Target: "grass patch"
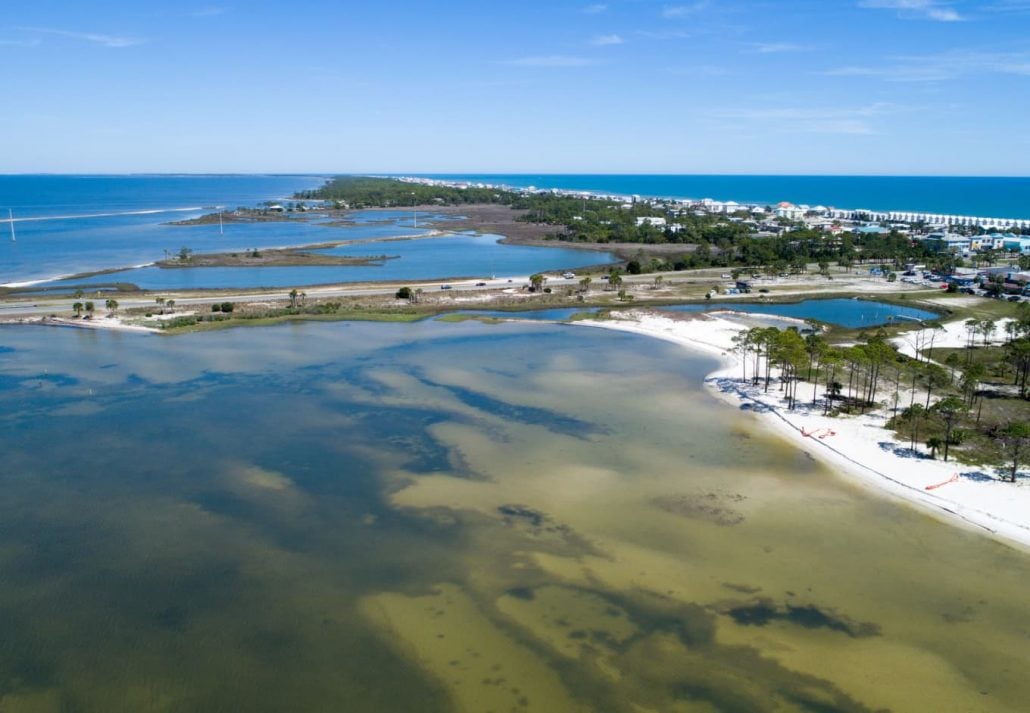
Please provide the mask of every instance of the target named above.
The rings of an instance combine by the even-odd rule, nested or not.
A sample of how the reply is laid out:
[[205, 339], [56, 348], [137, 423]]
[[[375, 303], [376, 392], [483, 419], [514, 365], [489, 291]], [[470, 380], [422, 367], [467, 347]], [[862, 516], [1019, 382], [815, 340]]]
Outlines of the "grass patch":
[[244, 315], [212, 320], [205, 317], [204, 321], [198, 321], [194, 318], [184, 318], [181, 322], [177, 320], [163, 325], [162, 332], [169, 335], [216, 330], [239, 327], [255, 327], [268, 326], [288, 322], [308, 321], [313, 322], [364, 321], [403, 323], [415, 322], [431, 317], [433, 313], [419, 312], [361, 311], [355, 310], [320, 314], [291, 313], [250, 317]]
[[506, 320], [495, 316], [451, 312], [440, 315], [436, 317], [435, 321], [451, 323], [459, 323], [469, 321], [477, 321], [486, 324], [497, 324]]

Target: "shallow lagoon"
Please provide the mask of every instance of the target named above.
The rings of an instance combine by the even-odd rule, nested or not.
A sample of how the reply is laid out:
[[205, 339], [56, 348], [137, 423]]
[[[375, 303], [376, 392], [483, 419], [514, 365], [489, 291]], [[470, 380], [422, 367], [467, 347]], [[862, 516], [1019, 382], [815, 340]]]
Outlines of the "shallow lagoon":
[[644, 337], [548, 324], [295, 324], [167, 338], [40, 328], [0, 329], [0, 632], [0, 696], [5, 710], [155, 711], [160, 710], [641, 710], [725, 711], [1021, 710], [1030, 693], [1022, 668], [1030, 643], [1028, 556], [856, 490], [790, 446], [755, 433], [753, 417], [716, 402], [702, 391], [701, 380], [714, 363]]
[[[128, 282], [149, 290], [281, 287], [355, 282], [447, 279], [462, 277], [513, 277], [588, 264], [609, 264], [615, 259], [611, 254], [555, 247], [543, 247], [502, 244], [498, 235], [457, 234], [440, 237], [350, 243], [321, 251], [329, 254], [358, 257], [391, 257], [378, 264], [363, 266], [233, 267], [208, 267], [165, 269], [150, 266], [82, 279], [68, 280], [67, 284], [83, 285]], [[401, 225], [371, 223], [349, 228], [309, 227], [320, 232], [321, 241], [343, 240], [377, 230], [379, 237], [410, 233], [412, 228]]]
[[689, 312], [727, 310], [819, 321], [853, 329], [883, 325], [892, 321], [903, 322], [918, 322], [938, 319], [939, 315], [929, 311], [890, 303], [855, 299], [836, 298], [832, 299], [811, 299], [793, 303], [751, 302], [715, 302], [700, 304], [677, 305], [661, 308], [668, 310]]
[[[727, 311], [794, 319], [815, 320], [828, 324], [848, 328], [872, 327], [887, 324], [892, 321], [924, 321], [937, 319], [940, 315], [924, 310], [885, 302], [840, 298], [836, 299], [813, 299], [790, 303], [766, 302], [711, 302], [656, 306], [656, 310], [684, 312], [708, 312]], [[596, 312], [599, 308], [557, 308], [525, 311], [467, 310], [461, 313], [485, 317], [557, 321], [567, 320], [581, 312]], [[782, 320], [783, 324], [776, 325], [783, 328], [791, 324], [789, 320]]]

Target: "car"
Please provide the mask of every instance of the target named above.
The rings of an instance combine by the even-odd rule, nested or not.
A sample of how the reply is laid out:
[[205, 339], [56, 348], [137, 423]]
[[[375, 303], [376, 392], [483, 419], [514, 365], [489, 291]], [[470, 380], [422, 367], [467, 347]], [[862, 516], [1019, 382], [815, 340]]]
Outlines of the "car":
[[448, 290], [452, 289], [452, 285], [446, 284], [440, 286], [441, 291], [442, 290]]
[[760, 288], [759, 291], [761, 293], [768, 293], [770, 289], [766, 288]]
[[561, 276], [565, 279], [575, 279], [576, 276], [574, 272], [568, 271], [569, 272], [566, 272]]
[[482, 281], [475, 283], [475, 286], [478, 287], [483, 287], [487, 286], [487, 283]]
[[1021, 298], [1017, 295], [1011, 295], [1006, 299], [1010, 302], [1019, 302]]

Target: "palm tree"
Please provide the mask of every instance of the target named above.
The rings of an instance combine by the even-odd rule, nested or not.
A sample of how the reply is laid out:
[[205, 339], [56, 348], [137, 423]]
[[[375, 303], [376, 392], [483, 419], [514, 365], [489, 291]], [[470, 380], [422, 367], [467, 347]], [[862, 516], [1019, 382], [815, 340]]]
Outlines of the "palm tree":
[[174, 299], [168, 299], [165, 303], [169, 311], [170, 312], [174, 313], [174, 307], [176, 303]]
[[84, 307], [84, 308], [90, 318], [92, 318], [95, 308], [93, 301], [86, 301]]
[[589, 292], [589, 287], [592, 281], [592, 277], [586, 276], [579, 281], [582, 291], [585, 293]]
[[75, 302], [73, 305], [73, 310], [76, 317], [80, 317], [84, 306], [82, 302]]
[[119, 305], [117, 300], [109, 298], [105, 301], [105, 305], [109, 312], [114, 313], [117, 309]]
[[546, 279], [544, 275], [540, 273], [536, 273], [531, 276], [530, 279], [531, 288], [533, 292], [539, 291], [542, 287]]
[[289, 293], [290, 307], [294, 309], [297, 305], [297, 301], [299, 293], [297, 289], [293, 288]]

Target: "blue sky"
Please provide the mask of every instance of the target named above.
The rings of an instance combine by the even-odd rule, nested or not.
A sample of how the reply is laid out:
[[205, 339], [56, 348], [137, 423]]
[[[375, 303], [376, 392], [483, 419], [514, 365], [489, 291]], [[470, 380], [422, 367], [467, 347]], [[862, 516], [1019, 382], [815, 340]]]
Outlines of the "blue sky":
[[589, 172], [1030, 175], [1030, 0], [847, 0], [654, 2], [643, 0], [598, 2], [453, 0], [449, 2], [159, 2], [37, 0], [6, 7], [0, 27], [0, 56], [4, 99], [0, 107], [0, 172], [248, 171], [353, 172]]

